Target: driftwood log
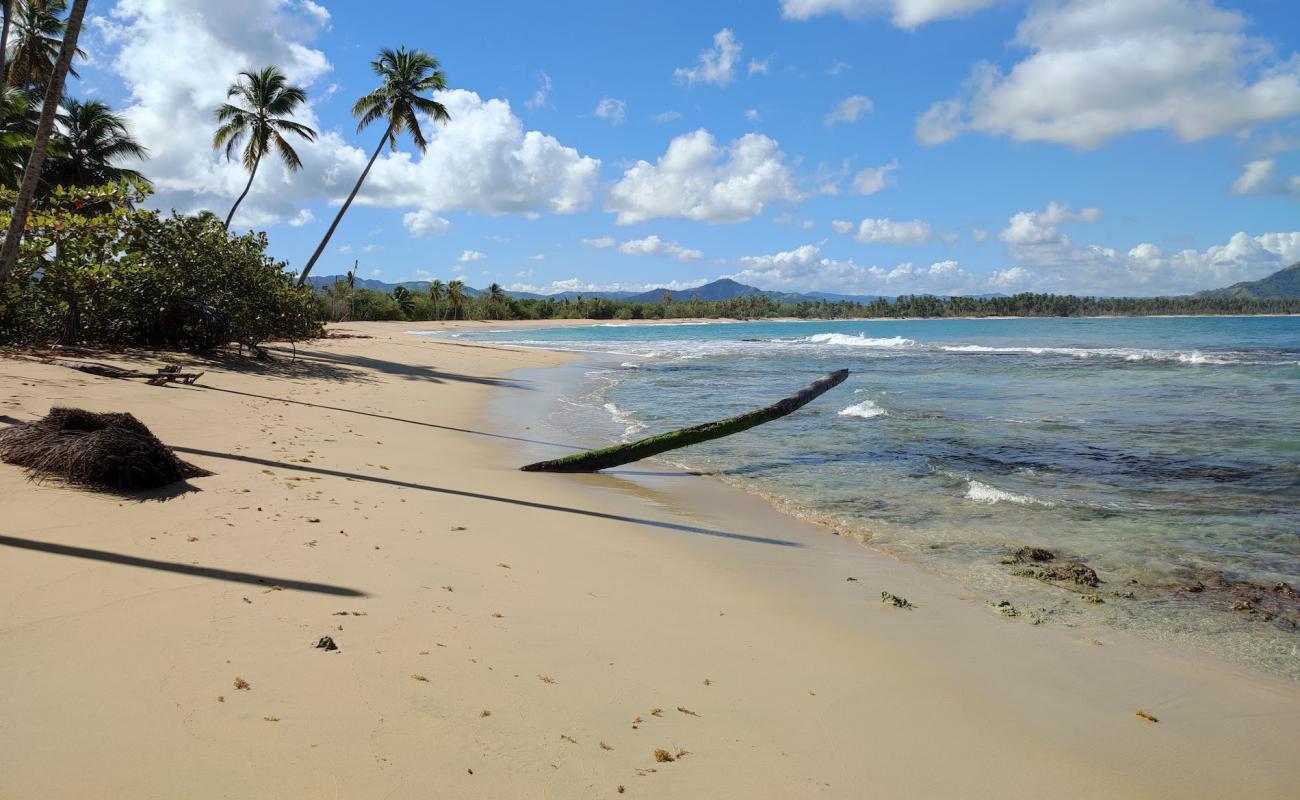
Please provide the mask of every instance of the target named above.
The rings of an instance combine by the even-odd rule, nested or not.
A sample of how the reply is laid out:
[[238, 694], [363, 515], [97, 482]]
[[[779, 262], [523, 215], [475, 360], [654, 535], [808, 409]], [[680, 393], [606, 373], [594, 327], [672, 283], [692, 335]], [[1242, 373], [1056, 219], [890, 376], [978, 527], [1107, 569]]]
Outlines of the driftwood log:
[[637, 441], [571, 455], [556, 459], [533, 463], [520, 467], [524, 471], [563, 472], [593, 472], [636, 461], [675, 449], [731, 435], [790, 414], [844, 381], [850, 372], [846, 369], [841, 369], [827, 374], [798, 392], [771, 405], [740, 415], [645, 438]]

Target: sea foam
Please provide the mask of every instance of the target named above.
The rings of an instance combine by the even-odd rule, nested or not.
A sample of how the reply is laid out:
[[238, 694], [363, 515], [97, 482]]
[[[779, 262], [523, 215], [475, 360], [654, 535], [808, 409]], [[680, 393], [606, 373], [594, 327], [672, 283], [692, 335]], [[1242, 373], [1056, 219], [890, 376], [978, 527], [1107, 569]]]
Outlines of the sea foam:
[[871, 338], [860, 334], [856, 336], [836, 333], [821, 333], [807, 337], [804, 341], [811, 343], [841, 346], [883, 348], [913, 347], [917, 345], [917, 341], [899, 336], [887, 338]]
[[995, 504], [1001, 502], [1009, 502], [1022, 505], [1036, 505], [1053, 506], [1053, 503], [1028, 496], [1011, 492], [974, 480], [970, 480], [965, 498], [975, 502], [987, 504]]
[[845, 417], [853, 417], [865, 419], [869, 419], [888, 415], [888, 411], [869, 399], [867, 399], [849, 406], [838, 412], [838, 416]]

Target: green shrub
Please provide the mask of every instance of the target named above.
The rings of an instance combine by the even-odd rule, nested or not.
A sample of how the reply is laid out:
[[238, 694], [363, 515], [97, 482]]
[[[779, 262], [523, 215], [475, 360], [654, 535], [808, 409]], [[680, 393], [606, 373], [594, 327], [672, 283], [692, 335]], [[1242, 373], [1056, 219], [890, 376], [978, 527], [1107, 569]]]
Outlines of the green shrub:
[[297, 287], [284, 265], [266, 255], [266, 234], [230, 235], [213, 214], [163, 216], [158, 212], [134, 207], [146, 196], [139, 189], [114, 185], [81, 189], [55, 189], [29, 219], [18, 263], [0, 298], [0, 341], [19, 345], [51, 342], [146, 346], [201, 351], [235, 342], [252, 346], [271, 339], [300, 340], [321, 334], [316, 304], [309, 289]]

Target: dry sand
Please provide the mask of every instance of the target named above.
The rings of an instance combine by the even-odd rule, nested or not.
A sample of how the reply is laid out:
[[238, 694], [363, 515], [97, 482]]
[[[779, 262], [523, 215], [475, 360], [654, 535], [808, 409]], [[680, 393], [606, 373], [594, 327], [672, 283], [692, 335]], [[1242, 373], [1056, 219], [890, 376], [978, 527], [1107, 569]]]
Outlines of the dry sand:
[[[330, 339], [303, 345], [296, 365], [210, 364], [199, 386], [158, 388], [27, 362], [0, 359], [0, 423], [33, 419], [55, 404], [134, 413], [187, 459], [216, 473], [179, 496], [129, 500], [25, 481], [18, 469], [0, 464], [0, 798], [572, 798], [625, 796], [664, 798], [1195, 798], [1300, 796], [1300, 687], [1110, 632], [1042, 626], [1001, 618], [961, 588], [774, 511], [761, 500], [707, 478], [677, 476], [633, 484], [623, 477], [525, 474], [516, 471], [519, 444], [486, 428], [483, 410], [490, 393], [531, 391], [504, 378], [512, 369], [557, 363], [559, 354], [444, 343], [403, 335], [408, 324], [351, 325], [374, 338]], [[882, 589], [907, 597], [920, 607], [909, 612], [881, 605]], [[336, 653], [312, 647], [322, 635], [335, 639]]]

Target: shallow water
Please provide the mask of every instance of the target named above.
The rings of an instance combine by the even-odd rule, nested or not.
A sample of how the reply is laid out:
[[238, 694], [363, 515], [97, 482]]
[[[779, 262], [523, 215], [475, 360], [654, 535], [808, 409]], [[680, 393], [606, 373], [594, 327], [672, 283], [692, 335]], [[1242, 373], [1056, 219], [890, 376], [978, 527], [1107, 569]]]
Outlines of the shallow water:
[[[757, 431], [669, 454], [674, 462], [710, 472], [837, 525], [870, 543], [924, 564], [1060, 624], [1101, 621], [1205, 649], [1294, 678], [1300, 677], [1300, 637], [1285, 616], [1271, 621], [1232, 610], [1226, 597], [1157, 590], [1187, 584], [1211, 569], [1234, 581], [1296, 584], [1300, 571], [1300, 318], [1223, 318], [1045, 319], [750, 323], [586, 327], [465, 333], [463, 338], [593, 352], [585, 383], [560, 397], [554, 421], [572, 433], [609, 440], [645, 435], [744, 411], [779, 398], [835, 367], [851, 368], [849, 380], [802, 411]], [[1110, 598], [1102, 605], [1079, 603], [1077, 594], [1013, 576], [998, 560], [1010, 549], [1027, 544], [1044, 546], [1094, 566], [1105, 581], [1103, 592], [1139, 587], [1138, 599]]]

